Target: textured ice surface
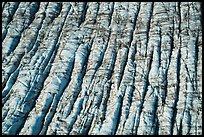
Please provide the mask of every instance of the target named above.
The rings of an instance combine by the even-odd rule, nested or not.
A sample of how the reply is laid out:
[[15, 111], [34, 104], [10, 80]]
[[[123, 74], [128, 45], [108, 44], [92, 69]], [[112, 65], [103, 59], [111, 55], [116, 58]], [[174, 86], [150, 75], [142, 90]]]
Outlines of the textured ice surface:
[[2, 2], [2, 134], [17, 135], [88, 135], [159, 135], [195, 135], [202, 134], [202, 62], [202, 52], [201, 3], [197, 2], [94, 2]]

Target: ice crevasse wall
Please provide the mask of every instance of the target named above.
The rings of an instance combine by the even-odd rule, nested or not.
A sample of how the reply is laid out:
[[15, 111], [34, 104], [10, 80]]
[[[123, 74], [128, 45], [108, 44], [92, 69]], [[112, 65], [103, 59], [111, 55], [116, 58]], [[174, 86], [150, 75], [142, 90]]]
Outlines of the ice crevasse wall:
[[195, 135], [202, 134], [202, 12], [201, 3], [197, 2], [2, 2], [2, 134], [11, 135], [65, 135], [69, 134], [110, 135], [116, 134], [133, 135], [172, 135]]

